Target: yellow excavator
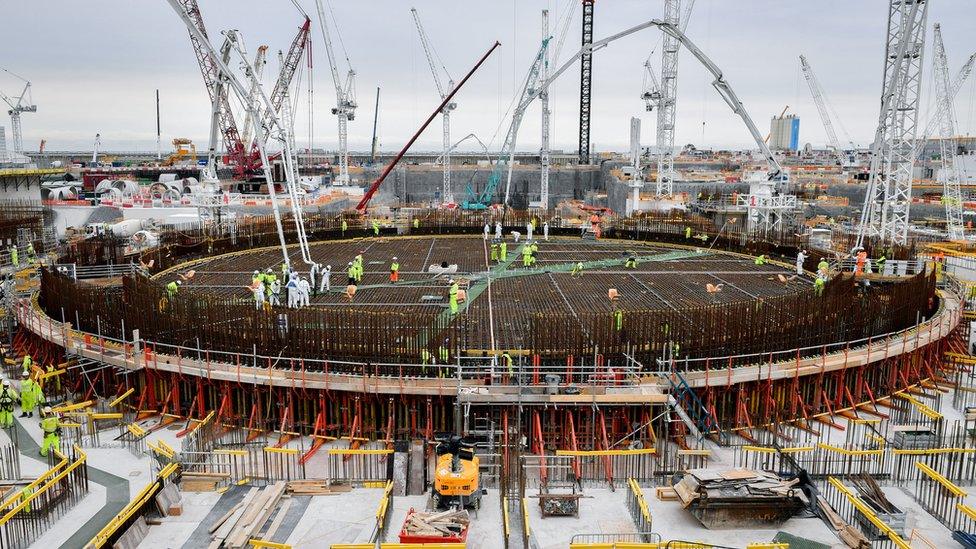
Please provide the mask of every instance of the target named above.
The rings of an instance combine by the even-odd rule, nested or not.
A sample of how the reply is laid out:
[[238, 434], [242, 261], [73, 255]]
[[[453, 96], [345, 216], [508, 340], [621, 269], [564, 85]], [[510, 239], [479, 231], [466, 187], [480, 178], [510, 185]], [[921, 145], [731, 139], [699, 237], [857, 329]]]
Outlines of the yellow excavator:
[[436, 507], [442, 509], [454, 508], [479, 507], [483, 492], [480, 488], [479, 458], [475, 454], [473, 445], [466, 442], [459, 435], [453, 435], [448, 438], [439, 440], [435, 449], [436, 461], [432, 498]]

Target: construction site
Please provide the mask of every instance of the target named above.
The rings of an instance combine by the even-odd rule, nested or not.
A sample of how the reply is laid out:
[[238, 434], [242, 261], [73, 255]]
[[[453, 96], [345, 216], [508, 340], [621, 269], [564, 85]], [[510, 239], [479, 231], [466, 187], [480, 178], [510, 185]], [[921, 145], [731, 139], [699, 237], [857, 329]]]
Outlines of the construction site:
[[[378, 146], [379, 86], [374, 100], [370, 151], [351, 151], [349, 128], [359, 104], [346, 38], [358, 30], [333, 12], [344, 3], [324, 0], [280, 2], [296, 19], [297, 34], [280, 39], [276, 76], [264, 77], [270, 46], [247, 50], [243, 32], [223, 25], [217, 8], [195, 0], [164, 0], [167, 29], [189, 38], [184, 63], [200, 66], [210, 141], [173, 137], [174, 152], [164, 156], [157, 89], [155, 150], [105, 149], [99, 132], [90, 149], [27, 150], [21, 118], [42, 117], [28, 80], [3, 65], [0, 97], [11, 107], [12, 151], [0, 135], [0, 549], [65, 548], [600, 549], [896, 549], [976, 546], [976, 377], [976, 246], [970, 217], [976, 212], [976, 149], [961, 112], [976, 52], [951, 74], [940, 22], [958, 23], [934, 0], [886, 0], [858, 8], [887, 27], [875, 40], [883, 78], [869, 94], [881, 104], [871, 142], [859, 148], [847, 134], [806, 54], [798, 56], [797, 76], [822, 122], [827, 146], [801, 145], [798, 107], [775, 110], [765, 136], [732, 86], [741, 75], [723, 72], [724, 51], [706, 51], [689, 20], [715, 8], [687, 0], [660, 0], [621, 28], [603, 27], [594, 12], [632, 9], [582, 0], [539, 3], [541, 28], [515, 88], [493, 138], [468, 127], [452, 139], [451, 113], [466, 106], [466, 84], [503, 45], [487, 43], [456, 81], [447, 70], [424, 23], [424, 4], [389, 16], [406, 19], [433, 79], [424, 115], [390, 151]], [[638, 108], [656, 119], [656, 142], [643, 146], [640, 116], [630, 118], [629, 152], [596, 150], [590, 130], [601, 96], [591, 91], [598, 50], [639, 32], [659, 42], [643, 62], [644, 87], [632, 93]], [[679, 55], [684, 68], [701, 70], [751, 147], [726, 149], [676, 144]], [[553, 150], [550, 83], [579, 77], [578, 149]], [[312, 93], [312, 43], [324, 52], [335, 94]], [[538, 151], [524, 152], [519, 133], [525, 113], [541, 114]], [[313, 104], [325, 95], [336, 125], [313, 129]], [[568, 35], [582, 46], [572, 55], [561, 51]], [[436, 151], [418, 146], [440, 128]], [[647, 40], [619, 45], [646, 54]]]

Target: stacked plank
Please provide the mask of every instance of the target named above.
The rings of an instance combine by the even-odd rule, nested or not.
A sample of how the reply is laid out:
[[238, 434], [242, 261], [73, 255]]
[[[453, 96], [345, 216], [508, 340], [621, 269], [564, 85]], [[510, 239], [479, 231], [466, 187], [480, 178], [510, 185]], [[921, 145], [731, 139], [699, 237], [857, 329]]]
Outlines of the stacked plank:
[[[252, 538], [271, 539], [283, 520], [291, 502], [285, 494], [286, 483], [281, 481], [268, 486], [263, 491], [252, 487], [242, 500], [216, 521], [210, 528], [212, 539], [209, 549], [227, 548], [238, 549], [246, 547]], [[269, 527], [262, 532], [262, 528], [277, 509], [277, 515]]]
[[204, 472], [184, 471], [181, 476], [181, 489], [185, 492], [206, 492], [215, 491], [218, 484], [228, 481], [230, 477], [230, 473], [212, 472]]
[[468, 526], [470, 519], [467, 510], [449, 510], [435, 513], [413, 511], [409, 513], [403, 527], [402, 535], [428, 537], [459, 537]]
[[328, 481], [324, 479], [303, 479], [301, 480], [293, 480], [287, 482], [287, 493], [294, 495], [305, 495], [309, 496], [328, 495], [332, 495], [351, 491], [351, 485], [345, 484], [332, 484]]

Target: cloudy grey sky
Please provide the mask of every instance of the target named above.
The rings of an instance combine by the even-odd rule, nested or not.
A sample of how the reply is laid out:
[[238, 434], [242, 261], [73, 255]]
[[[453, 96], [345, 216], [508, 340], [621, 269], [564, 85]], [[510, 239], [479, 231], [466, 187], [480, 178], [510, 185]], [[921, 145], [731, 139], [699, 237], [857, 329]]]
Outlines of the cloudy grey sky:
[[[184, 26], [164, 0], [3, 0], [0, 6], [5, 31], [0, 38], [0, 66], [31, 79], [38, 113], [23, 115], [25, 149], [36, 150], [41, 139], [47, 139], [49, 150], [90, 148], [94, 133], [101, 132], [103, 147], [114, 150], [155, 149], [154, 89], [161, 90], [164, 151], [173, 137], [189, 137], [204, 148], [209, 128], [209, 103]], [[542, 9], [549, 8], [553, 28], [573, 0], [330, 0], [344, 44], [357, 74], [359, 109], [349, 128], [351, 149], [365, 150], [370, 142], [375, 87], [382, 87], [379, 117], [380, 145], [385, 150], [397, 150], [436, 105], [438, 98], [408, 9], [416, 6], [437, 52], [457, 80], [497, 38], [503, 45], [457, 95], [458, 108], [452, 117], [455, 140], [471, 132], [496, 145], [504, 138], [500, 123], [539, 45]], [[798, 54], [805, 53], [853, 140], [864, 145], [873, 137], [879, 101], [887, 0], [697, 0], [687, 33], [720, 66], [763, 132], [767, 131], [769, 118], [787, 106], [801, 117], [801, 142], [825, 143], [825, 133], [799, 69]], [[643, 144], [653, 144], [655, 119], [639, 98], [643, 83], [643, 61], [653, 49], [655, 70], [660, 66], [660, 31], [649, 29], [616, 42], [596, 54], [594, 64], [592, 140], [598, 150], [627, 150], [631, 115], [643, 117]], [[708, 146], [738, 147], [752, 145], [746, 131], [711, 89], [709, 77], [690, 54], [682, 53], [679, 68], [677, 142]], [[270, 53], [287, 47], [302, 19], [290, 0], [198, 0], [213, 42], [219, 43], [219, 30], [239, 28], [250, 51], [268, 43]], [[972, 0], [933, 0], [928, 25], [941, 21], [952, 74], [976, 48], [976, 17], [972, 17]], [[336, 147], [336, 121], [329, 111], [336, 101], [320, 32], [314, 25], [314, 146]], [[576, 150], [579, 70], [577, 64], [552, 85], [553, 148]], [[602, 0], [596, 5], [595, 34], [597, 39], [662, 14], [663, 2], [655, 0]], [[976, 132], [976, 78], [970, 79], [956, 100], [959, 134]], [[529, 109], [520, 133], [519, 150], [534, 150], [539, 144], [539, 107]], [[561, 55], [563, 60], [579, 48], [579, 10], [578, 6]], [[308, 145], [308, 108], [302, 95], [296, 125], [299, 145]], [[436, 122], [413, 148], [432, 151], [440, 146], [440, 125]], [[932, 101], [929, 48], [923, 90], [926, 102]], [[0, 72], [0, 90], [10, 94], [19, 84]], [[278, 70], [276, 55], [270, 56], [265, 80], [270, 84]], [[313, 0], [298, 0], [310, 14], [315, 12]]]

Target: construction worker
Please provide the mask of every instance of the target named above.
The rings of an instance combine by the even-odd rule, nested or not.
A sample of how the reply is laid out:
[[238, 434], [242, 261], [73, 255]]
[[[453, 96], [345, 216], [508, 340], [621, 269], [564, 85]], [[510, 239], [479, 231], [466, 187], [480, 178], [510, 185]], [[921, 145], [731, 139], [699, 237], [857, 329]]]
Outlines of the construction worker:
[[296, 277], [297, 281], [297, 288], [298, 296], [296, 300], [299, 308], [304, 307], [308, 307], [310, 304], [310, 295], [311, 285], [308, 279], [303, 277]]
[[629, 252], [625, 265], [626, 268], [630, 268], [632, 269], [637, 267], [638, 260], [637, 259], [637, 254], [634, 252]]
[[503, 262], [507, 261], [507, 244], [508, 243], [503, 240], [502, 240], [499, 245], [500, 251], [500, 261]]
[[483, 228], [483, 238], [486, 242], [488, 240], [490, 231], [490, 226], [488, 222], [486, 222]]
[[829, 264], [825, 258], [818, 263], [817, 269], [819, 274], [826, 276], [829, 272]]
[[285, 285], [287, 292], [287, 304], [288, 308], [297, 308], [299, 304], [300, 293], [299, 288], [299, 282], [296, 277], [290, 277], [286, 285]]
[[252, 292], [256, 310], [259, 310], [263, 308], [265, 301], [265, 294], [266, 290], [262, 277], [252, 278], [252, 284], [246, 287]]
[[264, 276], [259, 270], [255, 270], [252, 275], [251, 286], [254, 286], [258, 282], [264, 283]]
[[434, 363], [434, 359], [430, 352], [427, 348], [423, 348], [420, 353], [422, 368], [423, 373], [426, 373], [427, 370], [426, 365]]
[[361, 281], [364, 273], [363, 258], [362, 251], [354, 257], [354, 265], [356, 268], [356, 273], [357, 283]]
[[374, 231], [374, 236], [379, 236], [380, 232], [380, 227], [379, 222], [375, 219], [374, 218], [371, 222], [373, 233]]
[[685, 239], [691, 239], [692, 237], [692, 229], [690, 226], [686, 226], [685, 229]]
[[181, 279], [176, 281], [172, 281], [166, 285], [166, 289], [169, 300], [173, 300], [177, 294], [179, 289], [182, 284]]
[[281, 281], [279, 281], [276, 276], [269, 286], [269, 292], [267, 295], [267, 301], [270, 306], [280, 306], [281, 302], [280, 296], [282, 287]]
[[498, 261], [499, 257], [499, 243], [496, 241], [492, 241], [490, 248], [490, 261], [493, 263]]
[[864, 266], [865, 262], [867, 258], [867, 253], [861, 249], [856, 255], [855, 274], [859, 275], [863, 274]]
[[22, 412], [20, 417], [33, 417], [33, 412], [37, 405], [44, 401], [44, 396], [38, 384], [32, 380], [28, 374], [24, 374], [22, 378], [20, 389], [21, 404]]
[[9, 380], [3, 380], [0, 390], [0, 428], [8, 428], [13, 426], [13, 414], [15, 403], [19, 398], [17, 392], [12, 388]]
[[815, 295], [822, 296], [825, 287], [826, 279], [823, 275], [818, 275], [814, 282], [814, 287]]
[[457, 314], [459, 309], [458, 303], [458, 299], [459, 285], [454, 279], [450, 279], [449, 284], [450, 284], [449, 293], [449, 302], [452, 316]]
[[415, 217], [413, 219], [413, 228], [415, 229], [419, 229], [420, 227], [420, 222], [419, 218]]
[[353, 286], [357, 284], [357, 271], [352, 261], [347, 264], [347, 285], [351, 285]]
[[22, 365], [22, 376], [29, 376], [33, 363], [32, 358], [30, 354], [26, 354], [23, 358]]
[[885, 275], [886, 256], [883, 253], [876, 261], [877, 270], [880, 275]]
[[40, 423], [44, 435], [43, 444], [40, 450], [40, 456], [47, 457], [50, 448], [59, 448], [60, 444], [61, 423], [57, 415], [53, 413], [49, 406], [45, 406], [42, 410], [43, 418]]
[[347, 220], [343, 219], [341, 221], [341, 232], [342, 236], [344, 236], [348, 228]]
[[766, 263], [766, 259], [765, 255], [760, 255], [754, 259], [754, 264], [758, 266], [765, 265]]
[[399, 271], [400, 266], [397, 260], [397, 256], [394, 256], [390, 265], [390, 281], [393, 285], [398, 281]]
[[571, 272], [571, 276], [574, 277], [578, 275], [581, 276], [584, 266], [583, 262], [579, 260], [574, 266]]
[[500, 222], [496, 221], [495, 224], [495, 239], [500, 240], [501, 240], [503, 236], [502, 231], [502, 226]]
[[532, 260], [531, 256], [532, 252], [532, 247], [528, 243], [522, 247], [521, 254], [522, 254], [523, 266], [527, 267], [531, 266], [531, 262]]
[[548, 222], [544, 222], [543, 225], [543, 236], [545, 241], [549, 241], [549, 226]]
[[309, 281], [312, 295], [317, 295], [319, 286], [317, 283], [320, 274], [321, 268], [320, 264], [313, 262], [310, 268], [309, 277]]
[[805, 250], [800, 250], [797, 255], [796, 260], [796, 271], [797, 275], [803, 275], [803, 266], [805, 261], [807, 257]]
[[321, 274], [320, 286], [318, 291], [321, 293], [327, 292], [331, 290], [331, 273], [332, 269], [331, 265], [327, 265]]
[[619, 332], [622, 330], [623, 320], [623, 314], [621, 309], [615, 308], [614, 313], [613, 311], [615, 330]]
[[513, 359], [511, 355], [508, 351], [504, 351], [501, 355], [508, 374], [510, 376], [514, 375], [514, 363]]
[[34, 248], [31, 242], [28, 242], [26, 249], [28, 262], [29, 264], [33, 264], [36, 260], [36, 256]]
[[23, 512], [30, 513], [32, 508], [31, 504], [28, 500], [34, 492], [36, 488], [32, 488], [29, 484], [21, 490], [20, 495], [20, 499], [21, 503], [27, 502], [23, 509]]
[[533, 237], [533, 231], [535, 226], [533, 222], [531, 221], [526, 224], [526, 240], [528, 241], [532, 241]]
[[16, 244], [13, 244], [10, 248], [10, 256], [12, 265], [16, 268], [19, 268], [19, 264], [18, 251]]
[[[442, 344], [439, 346], [438, 351], [439, 359], [442, 364], [448, 364], [450, 359], [449, 354], [449, 339], [445, 338]], [[441, 370], [441, 376], [443, 376], [443, 370]]]
[[61, 386], [60, 375], [50, 375], [56, 371], [56, 367], [52, 364], [48, 364], [46, 368], [46, 372], [50, 378], [53, 378], [55, 387], [55, 392], [60, 394], [61, 390]]

